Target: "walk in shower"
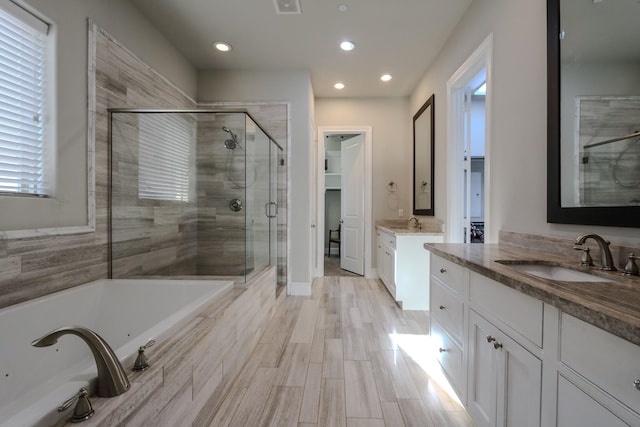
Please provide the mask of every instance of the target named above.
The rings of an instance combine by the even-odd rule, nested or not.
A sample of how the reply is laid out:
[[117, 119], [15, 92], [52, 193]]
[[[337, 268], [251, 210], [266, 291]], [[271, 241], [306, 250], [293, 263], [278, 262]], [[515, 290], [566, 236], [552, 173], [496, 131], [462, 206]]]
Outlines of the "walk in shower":
[[278, 264], [278, 188], [282, 186], [284, 155], [281, 147], [246, 111], [112, 109], [110, 113], [110, 226], [109, 235], [110, 257], [110, 277], [115, 278], [148, 277], [221, 277], [244, 283], [264, 267]]

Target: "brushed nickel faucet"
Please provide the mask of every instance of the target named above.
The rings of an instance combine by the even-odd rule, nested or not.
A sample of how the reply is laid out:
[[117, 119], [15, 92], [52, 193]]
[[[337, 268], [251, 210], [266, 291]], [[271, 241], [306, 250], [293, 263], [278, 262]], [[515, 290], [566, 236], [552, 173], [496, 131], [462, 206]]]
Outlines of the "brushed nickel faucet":
[[601, 253], [601, 269], [608, 271], [615, 271], [617, 270], [614, 264], [613, 258], [609, 246], [610, 242], [604, 239], [600, 236], [596, 234], [590, 233], [586, 233], [578, 236], [575, 241], [574, 249], [582, 249], [582, 246], [586, 240], [593, 239], [598, 245], [600, 249]]
[[413, 222], [413, 227], [418, 229], [421, 230], [422, 226], [418, 219], [415, 217], [411, 217], [409, 220], [409, 226], [411, 227]]
[[98, 396], [103, 397], [111, 397], [119, 395], [125, 392], [130, 388], [130, 384], [126, 374], [116, 355], [110, 347], [99, 335], [87, 328], [76, 326], [67, 326], [56, 329], [30, 343], [36, 347], [43, 347], [50, 346], [56, 343], [59, 337], [69, 334], [78, 336], [88, 345], [94, 357], [98, 373]]

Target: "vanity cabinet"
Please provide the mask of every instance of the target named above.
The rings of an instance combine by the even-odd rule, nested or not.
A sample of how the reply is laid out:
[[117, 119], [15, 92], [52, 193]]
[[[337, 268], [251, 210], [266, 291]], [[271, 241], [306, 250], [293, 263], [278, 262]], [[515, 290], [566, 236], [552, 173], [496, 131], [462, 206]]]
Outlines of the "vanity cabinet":
[[563, 313], [561, 317], [560, 342], [560, 365], [558, 371], [558, 426], [603, 426], [632, 425], [640, 427], [640, 347], [574, 317]]
[[395, 245], [395, 236], [392, 234], [378, 229], [377, 234], [377, 261], [378, 275], [391, 295], [396, 301], [395, 265], [396, 254]]
[[540, 426], [541, 409], [542, 365], [540, 357], [542, 342], [543, 320], [543, 303], [474, 272], [470, 272], [469, 323], [468, 347], [469, 351], [468, 366], [468, 392], [467, 399], [468, 409], [478, 426], [525, 426], [529, 427]]
[[443, 241], [443, 235], [434, 233], [404, 232], [393, 233], [377, 227], [377, 261], [378, 274], [388, 290], [403, 310], [429, 310], [429, 254], [424, 248], [424, 243], [437, 243]]
[[451, 385], [463, 402], [466, 394], [466, 378], [467, 374], [465, 354], [466, 342], [466, 308], [468, 304], [469, 284], [469, 273], [467, 269], [436, 256], [431, 256], [430, 310], [431, 318], [431, 339], [439, 362]]
[[585, 427], [640, 426], [640, 347], [503, 284], [431, 253], [431, 339], [434, 344], [433, 354], [477, 426], [482, 427], [506, 426]]
[[472, 309], [469, 318], [469, 363], [468, 410], [478, 427], [503, 426], [540, 426], [541, 404], [541, 378], [542, 362], [498, 327], [481, 316]]

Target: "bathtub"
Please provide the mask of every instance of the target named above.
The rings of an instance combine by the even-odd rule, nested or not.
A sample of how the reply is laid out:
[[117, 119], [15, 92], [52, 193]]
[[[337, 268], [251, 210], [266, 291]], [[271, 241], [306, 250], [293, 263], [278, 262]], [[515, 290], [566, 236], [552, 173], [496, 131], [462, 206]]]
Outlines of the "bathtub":
[[[209, 280], [187, 280], [105, 279], [59, 292], [26, 302], [0, 309], [0, 426], [46, 426], [54, 423], [62, 416], [56, 410], [59, 405], [93, 380], [94, 384], [97, 373], [93, 357], [87, 345], [78, 337], [66, 335], [51, 347], [39, 348], [31, 346], [32, 341], [61, 326], [70, 325], [84, 326], [96, 332], [109, 344], [123, 364], [125, 371], [129, 374], [138, 348], [154, 338], [159, 343], [193, 318], [204, 306], [233, 287], [233, 282]], [[62, 417], [70, 417], [70, 409]], [[151, 354], [154, 349], [150, 347], [146, 354]]]

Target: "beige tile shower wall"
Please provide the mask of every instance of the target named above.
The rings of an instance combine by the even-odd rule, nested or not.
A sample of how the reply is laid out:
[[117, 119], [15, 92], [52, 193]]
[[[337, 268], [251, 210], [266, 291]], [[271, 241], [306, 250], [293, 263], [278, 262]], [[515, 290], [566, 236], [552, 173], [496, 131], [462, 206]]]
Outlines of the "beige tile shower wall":
[[[138, 130], [141, 114], [125, 113], [113, 114], [112, 127], [112, 248], [113, 266], [112, 273], [114, 278], [151, 275], [187, 275], [196, 273], [197, 235], [197, 211], [195, 197], [186, 202], [178, 201], [155, 200], [140, 198], [138, 194]], [[195, 117], [192, 123], [195, 129]]]
[[278, 155], [277, 196], [278, 212], [277, 225], [277, 247], [278, 285], [282, 286], [287, 284], [287, 263], [288, 227], [287, 223], [288, 213], [288, 189], [287, 185], [288, 179], [288, 146], [290, 115], [289, 105], [285, 103], [245, 103], [223, 102], [206, 102], [198, 104], [200, 108], [245, 109], [283, 149]]
[[83, 424], [87, 426], [144, 426], [148, 425], [177, 426], [209, 426], [216, 411], [229, 391], [240, 370], [245, 364], [273, 315], [276, 303], [274, 285], [276, 280], [275, 268], [271, 267], [258, 273], [245, 288], [234, 288], [206, 308], [177, 334], [147, 351], [150, 367], [147, 371], [129, 374], [131, 389], [124, 394], [113, 398], [92, 398], [95, 415]]
[[244, 186], [244, 154], [240, 149], [230, 150], [225, 148], [224, 141], [230, 138], [229, 134], [223, 131], [221, 127], [228, 127], [236, 134], [244, 147], [244, 137], [245, 115], [241, 113], [229, 114], [200, 114], [198, 118], [197, 147], [197, 190], [198, 218], [197, 231], [198, 235], [197, 246], [198, 251], [197, 262], [198, 273], [204, 275], [243, 275], [245, 264], [245, 221], [246, 209], [234, 213], [229, 207], [231, 199], [238, 199], [247, 205]]

